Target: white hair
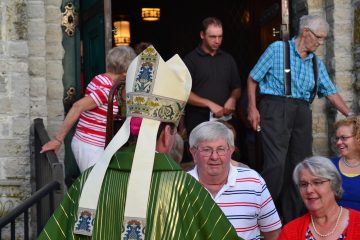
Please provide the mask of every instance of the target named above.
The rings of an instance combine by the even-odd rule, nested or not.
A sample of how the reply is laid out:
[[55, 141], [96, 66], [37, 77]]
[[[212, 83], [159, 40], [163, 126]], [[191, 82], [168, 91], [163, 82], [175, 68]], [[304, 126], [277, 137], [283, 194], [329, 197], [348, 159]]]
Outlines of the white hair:
[[201, 142], [206, 141], [215, 141], [219, 139], [224, 139], [229, 145], [230, 146], [234, 146], [234, 135], [233, 133], [227, 126], [220, 122], [216, 121], [208, 121], [200, 124], [193, 129], [190, 134], [189, 138], [189, 142], [190, 148], [195, 147]]
[[329, 25], [325, 19], [321, 16], [317, 15], [305, 15], [300, 18], [299, 29], [298, 35], [302, 34], [304, 28], [308, 28], [312, 30], [313, 31], [319, 31], [323, 32], [327, 34], [329, 30]]

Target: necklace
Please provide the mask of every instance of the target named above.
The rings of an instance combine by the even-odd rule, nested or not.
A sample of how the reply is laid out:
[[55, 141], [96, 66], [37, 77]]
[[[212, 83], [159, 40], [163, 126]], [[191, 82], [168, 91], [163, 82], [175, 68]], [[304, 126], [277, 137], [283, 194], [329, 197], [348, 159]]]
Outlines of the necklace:
[[323, 237], [327, 237], [333, 234], [338, 225], [342, 212], [343, 208], [340, 206], [340, 211], [337, 218], [336, 223], [332, 230], [328, 233], [326, 234], [322, 234], [316, 229], [314, 221], [312, 215], [311, 216], [311, 223], [314, 229], [314, 230], [318, 236]]
[[356, 164], [353, 165], [349, 163], [347, 159], [344, 157], [342, 157], [342, 159], [345, 165], [350, 168], [355, 168], [360, 166], [360, 162]]

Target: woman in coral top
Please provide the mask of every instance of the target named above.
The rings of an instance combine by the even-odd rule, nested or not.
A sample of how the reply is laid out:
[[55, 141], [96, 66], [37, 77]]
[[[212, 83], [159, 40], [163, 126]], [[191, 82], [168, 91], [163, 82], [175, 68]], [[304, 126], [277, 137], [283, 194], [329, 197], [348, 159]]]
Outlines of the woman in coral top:
[[308, 213], [286, 224], [281, 233], [278, 239], [283, 240], [312, 240], [316, 239], [327, 240], [335, 240], [342, 239], [355, 240], [360, 239], [360, 212], [349, 208], [342, 207], [337, 204], [337, 199], [341, 198], [342, 192], [342, 182], [339, 173], [334, 165], [330, 160], [324, 157], [315, 156], [306, 159], [297, 165], [293, 174], [293, 179], [299, 188], [302, 199], [308, 211]]
[[[106, 136], [106, 126], [108, 103], [108, 98], [111, 88], [115, 82], [124, 81], [126, 77], [126, 72], [129, 65], [136, 56], [134, 51], [131, 47], [125, 46], [119, 46], [111, 49], [108, 53], [106, 59], [106, 72], [95, 76], [88, 85], [86, 89], [85, 96], [75, 102], [66, 116], [61, 126], [55, 135], [54, 138], [43, 146], [41, 152], [53, 150], [58, 151], [65, 137], [76, 122], [77, 122], [76, 130], [71, 145], [73, 153], [80, 171], [82, 172], [96, 163], [96, 161], [103, 155]], [[114, 101], [113, 111], [115, 115], [118, 110], [117, 102]]]

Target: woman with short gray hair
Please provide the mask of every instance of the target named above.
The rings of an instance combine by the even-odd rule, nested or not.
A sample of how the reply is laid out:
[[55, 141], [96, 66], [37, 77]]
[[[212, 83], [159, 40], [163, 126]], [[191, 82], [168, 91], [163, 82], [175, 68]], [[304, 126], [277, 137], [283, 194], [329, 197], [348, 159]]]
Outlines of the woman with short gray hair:
[[282, 240], [287, 239], [291, 240], [298, 239], [360, 239], [360, 233], [359, 229], [360, 219], [360, 212], [337, 205], [337, 199], [340, 199], [343, 191], [341, 178], [336, 168], [331, 161], [327, 158], [319, 156], [313, 156], [298, 163], [293, 172], [293, 179], [298, 187], [300, 194], [305, 205], [308, 210], [308, 213], [286, 224], [281, 233], [279, 239]]
[[[77, 126], [71, 145], [79, 170], [82, 172], [96, 163], [97, 160], [101, 157], [104, 150], [106, 134], [106, 125], [109, 93], [111, 88], [116, 82], [125, 80], [128, 67], [131, 62], [136, 56], [134, 51], [131, 47], [125, 46], [111, 48], [106, 57], [106, 72], [95, 76], [88, 85], [86, 89], [85, 96], [73, 104], [62, 124], [52, 140], [45, 144], [40, 152], [44, 152], [53, 150], [58, 151], [66, 136], [75, 123], [78, 121]], [[114, 101], [113, 110], [115, 115], [118, 111], [117, 101]]]
[[307, 169], [314, 175], [329, 180], [331, 187], [334, 192], [335, 196], [337, 200], [341, 198], [343, 192], [341, 176], [332, 162], [327, 158], [320, 156], [315, 156], [308, 158], [298, 164], [295, 168], [293, 174], [293, 179], [296, 185], [299, 186], [300, 178], [300, 174], [302, 170]]

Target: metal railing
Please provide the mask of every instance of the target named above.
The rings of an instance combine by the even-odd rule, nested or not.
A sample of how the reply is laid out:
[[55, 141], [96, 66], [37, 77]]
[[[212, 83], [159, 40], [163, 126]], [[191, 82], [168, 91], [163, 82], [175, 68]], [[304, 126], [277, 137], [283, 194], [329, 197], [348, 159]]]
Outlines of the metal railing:
[[40, 233], [49, 218], [62, 199], [64, 190], [63, 185], [64, 180], [63, 167], [62, 163], [60, 163], [54, 151], [52, 151], [40, 154], [40, 151], [43, 144], [49, 141], [49, 138], [44, 126], [43, 120], [38, 118], [34, 120], [34, 137], [35, 165], [35, 172], [36, 192], [32, 194], [32, 196], [24, 201], [24, 202], [13, 209], [6, 215], [0, 218], [0, 239], [2, 239], [2, 230], [10, 223], [10, 236], [11, 240], [16, 239], [16, 224], [19, 220], [19, 217], [23, 215], [24, 226], [23, 233], [23, 239], [29, 239], [29, 211], [36, 205], [36, 222], [37, 226], [36, 231], [37, 235]]

